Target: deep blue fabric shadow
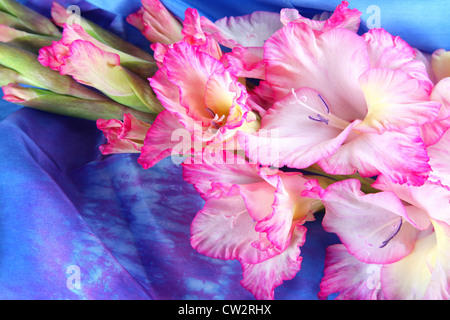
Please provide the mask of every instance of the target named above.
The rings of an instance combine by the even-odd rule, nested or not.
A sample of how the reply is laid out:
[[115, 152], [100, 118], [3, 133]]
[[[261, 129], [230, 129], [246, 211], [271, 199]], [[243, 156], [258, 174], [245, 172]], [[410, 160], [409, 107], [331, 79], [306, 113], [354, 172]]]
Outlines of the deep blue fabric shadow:
[[[242, 269], [237, 261], [223, 261], [211, 259], [195, 252], [189, 245], [189, 228], [194, 215], [204, 204], [192, 186], [183, 181], [180, 167], [172, 164], [168, 158], [150, 170], [144, 170], [136, 163], [137, 155], [101, 156], [97, 147], [104, 141], [94, 122], [50, 114], [16, 106], [2, 101], [0, 105], [0, 226], [0, 299], [253, 299], [252, 295], [240, 286]], [[430, 52], [441, 47], [449, 49], [449, 22], [444, 14], [449, 11], [448, 1], [429, 1], [425, 11], [424, 4], [403, 5], [389, 1], [377, 1], [381, 11], [381, 26], [394, 34], [399, 34], [413, 45]], [[335, 236], [322, 231], [319, 214], [317, 221], [306, 224], [308, 231], [305, 245], [301, 248], [303, 258], [302, 269], [294, 279], [286, 282], [275, 290], [276, 299], [316, 299], [323, 270], [325, 247], [338, 241]], [[308, 14], [333, 9], [340, 1], [293, 1], [271, 0], [238, 1], [162, 0], [181, 19], [187, 6], [196, 7], [204, 15], [213, 20], [226, 16], [247, 14], [255, 10], [267, 10], [277, 12], [283, 7], [295, 7]], [[92, 0], [93, 7], [83, 1], [61, 1], [64, 5], [79, 4], [87, 18], [103, 18], [97, 22], [132, 40], [143, 48], [148, 50], [148, 42], [133, 28], [124, 24], [124, 17], [139, 8], [140, 1], [118, 1]], [[48, 16], [51, 1], [24, 1]], [[367, 8], [372, 2], [359, 0], [350, 2], [350, 7], [356, 7], [364, 13], [363, 20], [368, 18]]]

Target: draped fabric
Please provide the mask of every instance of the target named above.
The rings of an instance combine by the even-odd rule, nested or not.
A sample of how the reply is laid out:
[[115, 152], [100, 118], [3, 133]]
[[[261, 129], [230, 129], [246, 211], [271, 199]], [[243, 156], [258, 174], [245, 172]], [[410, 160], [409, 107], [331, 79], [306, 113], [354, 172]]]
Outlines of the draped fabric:
[[[97, 148], [104, 141], [94, 122], [56, 115], [16, 106], [1, 100], [0, 110], [0, 299], [253, 299], [252, 295], [240, 286], [242, 270], [238, 261], [224, 261], [211, 259], [196, 252], [190, 245], [190, 224], [197, 211], [203, 207], [203, 201], [191, 185], [183, 181], [181, 168], [167, 159], [148, 170], [143, 170], [137, 162], [137, 154], [101, 155]], [[439, 48], [450, 49], [450, 25], [446, 13], [450, 9], [448, 1], [411, 2], [407, 1], [378, 1], [381, 27], [403, 38], [412, 45], [429, 52]], [[301, 248], [303, 260], [302, 269], [293, 280], [289, 280], [275, 290], [276, 299], [316, 299], [323, 271], [326, 246], [338, 242], [335, 235], [322, 231], [320, 213], [316, 221], [305, 223], [308, 230], [305, 245]], [[244, 15], [256, 10], [278, 11], [284, 7], [294, 7], [309, 15], [327, 10], [332, 11], [340, 1], [261, 0], [237, 1], [163, 0], [164, 4], [182, 19], [186, 7], [193, 7], [212, 20], [231, 15]], [[62, 5], [76, 4], [81, 7], [81, 14], [114, 31], [145, 49], [150, 45], [135, 29], [124, 22], [124, 17], [140, 8], [140, 1], [119, 0], [113, 1], [93, 0], [88, 3], [84, 1], [61, 1]], [[371, 1], [356, 0], [349, 4], [363, 12], [363, 30], [372, 15], [368, 11]], [[21, 1], [48, 16], [51, 0], [39, 1]]]

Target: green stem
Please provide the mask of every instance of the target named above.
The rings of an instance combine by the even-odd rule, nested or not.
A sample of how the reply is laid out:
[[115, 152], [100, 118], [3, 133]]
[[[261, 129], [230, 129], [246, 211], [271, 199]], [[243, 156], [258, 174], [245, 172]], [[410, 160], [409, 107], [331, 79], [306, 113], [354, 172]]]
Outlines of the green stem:
[[375, 188], [371, 186], [375, 181], [374, 179], [370, 178], [361, 177], [359, 174], [345, 175], [335, 175], [326, 173], [322, 170], [317, 168], [318, 167], [314, 165], [304, 169], [304, 171], [309, 172], [329, 178], [336, 181], [341, 181], [349, 179], [356, 179], [360, 181], [361, 183], [361, 190], [365, 193], [377, 193], [381, 191]]

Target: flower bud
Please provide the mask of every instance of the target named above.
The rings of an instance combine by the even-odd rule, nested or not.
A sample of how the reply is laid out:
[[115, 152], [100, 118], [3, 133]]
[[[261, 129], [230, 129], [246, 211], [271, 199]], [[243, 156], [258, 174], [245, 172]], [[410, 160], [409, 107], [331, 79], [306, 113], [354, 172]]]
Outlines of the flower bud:
[[[50, 91], [34, 88], [28, 88], [12, 83], [2, 87], [4, 94], [3, 100], [40, 110], [53, 113], [91, 120], [104, 119], [122, 119], [124, 114], [130, 113], [144, 121], [151, 122], [155, 119], [152, 114], [140, 112], [116, 103], [110, 100], [96, 101], [82, 99], [65, 95], [58, 94]], [[1, 76], [1, 68], [0, 71]]]
[[70, 18], [72, 13], [56, 2], [53, 2], [51, 12], [53, 20], [58, 26], [62, 27], [66, 24], [70, 25], [75, 22], [81, 25], [82, 28], [92, 37], [110, 47], [144, 60], [153, 62], [154, 60], [151, 54], [146, 52], [124, 40], [118, 36], [81, 16], [77, 17], [78, 19], [72, 21]]
[[68, 53], [71, 43], [77, 40], [83, 40], [91, 43], [102, 50], [116, 54], [120, 57], [121, 65], [128, 68], [138, 74], [146, 78], [153, 75], [156, 70], [156, 65], [154, 61], [144, 60], [114, 48], [98, 40], [85, 31], [81, 25], [75, 24], [64, 24], [64, 29], [61, 41], [54, 41], [52, 45], [50, 42], [51, 47], [44, 47], [40, 52], [40, 58], [41, 63], [52, 68], [55, 59], [60, 61], [53, 70], [59, 70], [58, 65], [60, 64], [64, 64], [63, 60], [64, 56]]
[[443, 78], [450, 77], [450, 51], [446, 51], [445, 49], [438, 49], [432, 54], [431, 59], [431, 63], [432, 69], [436, 78], [436, 82], [437, 82], [443, 79]]
[[0, 41], [29, 51], [34, 53], [38, 53], [39, 49], [45, 46], [49, 46], [54, 41], [58, 40], [59, 38], [41, 35], [30, 33], [13, 28], [9, 26], [0, 24]]
[[[38, 34], [57, 37], [61, 35], [57, 28], [50, 20], [29, 8], [23, 5], [18, 2], [11, 0], [0, 0], [0, 11], [1, 11], [9, 15], [9, 20], [14, 21], [16, 25], [19, 24], [23, 26], [28, 30]], [[8, 16], [2, 15], [4, 20]], [[12, 17], [16, 19], [12, 19]]]
[[80, 83], [94, 87], [102, 92], [113, 100], [119, 103], [144, 112], [160, 112], [162, 107], [152, 90], [148, 82], [144, 80], [120, 65], [120, 57], [116, 54], [104, 51], [94, 45], [90, 42], [81, 40], [76, 40], [70, 46], [69, 52], [63, 59], [63, 63], [59, 69], [62, 74], [70, 75]]
[[127, 22], [139, 29], [142, 33], [150, 42], [155, 43], [171, 44], [177, 42], [182, 39], [182, 33], [181, 35], [182, 25], [179, 20], [174, 17], [163, 5], [159, 0], [142, 0], [143, 7], [142, 7], [136, 12], [127, 17]]
[[16, 48], [4, 43], [0, 43], [0, 66], [2, 66], [13, 70], [27, 81], [22, 83], [31, 85], [37, 87], [47, 89], [56, 93], [63, 94], [90, 100], [104, 100], [105, 97], [81, 85], [68, 76], [62, 76], [57, 72], [49, 69], [40, 64], [36, 55], [22, 49]]
[[136, 119], [132, 114], [125, 114], [123, 122], [115, 119], [108, 120], [102, 119], [97, 120], [97, 126], [104, 134], [108, 141], [107, 143], [100, 146], [99, 148], [104, 155], [118, 153], [139, 153], [144, 143], [144, 141], [147, 132], [150, 127], [149, 123]]

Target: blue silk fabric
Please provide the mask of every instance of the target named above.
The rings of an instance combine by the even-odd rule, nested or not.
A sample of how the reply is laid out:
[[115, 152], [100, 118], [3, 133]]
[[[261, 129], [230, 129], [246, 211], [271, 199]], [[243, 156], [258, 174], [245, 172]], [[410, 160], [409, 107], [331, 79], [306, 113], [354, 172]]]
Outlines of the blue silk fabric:
[[[253, 299], [252, 295], [239, 285], [243, 270], [238, 262], [211, 259], [196, 252], [190, 245], [190, 224], [197, 211], [205, 204], [191, 185], [183, 181], [181, 168], [167, 159], [148, 170], [143, 170], [137, 162], [138, 154], [101, 155], [97, 147], [105, 141], [94, 122], [46, 113], [13, 105], [2, 100], [0, 108], [0, 299]], [[406, 40], [412, 45], [429, 52], [439, 48], [450, 49], [449, 21], [447, 17], [450, 8], [447, 1], [412, 2], [408, 1], [358, 1], [350, 1], [350, 6], [363, 12], [362, 31], [370, 15], [366, 9], [375, 3], [380, 9], [380, 22], [382, 27]], [[322, 230], [320, 214], [317, 220], [306, 224], [308, 231], [305, 244], [301, 249], [303, 258], [302, 269], [293, 280], [287, 281], [275, 290], [276, 299], [316, 299], [323, 271], [326, 246], [338, 242], [337, 237]], [[306, 16], [327, 10], [332, 11], [339, 1], [306, 1], [258, 0], [236, 1], [164, 0], [165, 5], [176, 15], [183, 18], [186, 7], [196, 7], [201, 14], [214, 21], [225, 16], [247, 14], [257, 10], [278, 11], [284, 7], [297, 8]], [[93, 0], [89, 3], [82, 1], [59, 1], [64, 5], [76, 4], [80, 6], [82, 15], [116, 32], [123, 37], [147, 50], [149, 43], [135, 28], [126, 24], [123, 18], [140, 8], [140, 1], [115, 1]], [[39, 1], [21, 1], [48, 17], [51, 0]]]

